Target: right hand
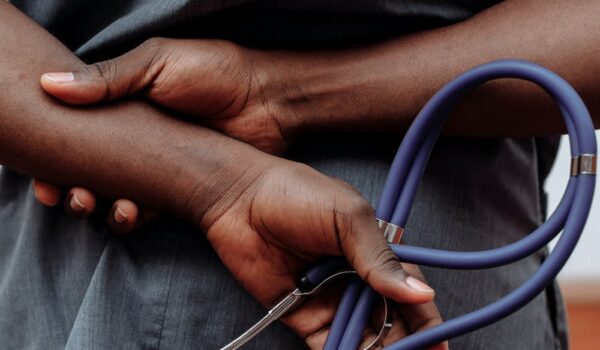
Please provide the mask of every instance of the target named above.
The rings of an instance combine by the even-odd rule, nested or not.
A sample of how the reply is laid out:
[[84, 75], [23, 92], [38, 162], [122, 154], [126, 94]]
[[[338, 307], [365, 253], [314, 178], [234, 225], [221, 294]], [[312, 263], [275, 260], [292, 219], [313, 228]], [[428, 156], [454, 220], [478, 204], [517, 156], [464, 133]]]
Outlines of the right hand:
[[[394, 308], [393, 328], [386, 340], [385, 344], [440, 323], [441, 317], [433, 301], [434, 291], [423, 282], [422, 276], [415, 266], [405, 266], [412, 272], [411, 276], [392, 252], [379, 229], [371, 206], [354, 188], [342, 181], [324, 175], [305, 165], [275, 158], [271, 164], [244, 187], [233, 186], [232, 192], [220, 197], [216, 204], [198, 218], [197, 222], [207, 235], [211, 244], [223, 262], [237, 280], [263, 305], [269, 307], [285, 294], [293, 289], [299, 277], [306, 269], [324, 256], [344, 255], [363, 280], [381, 294], [398, 303]], [[335, 290], [323, 296], [317, 296], [282, 320], [304, 339], [312, 349], [322, 349], [341, 294]], [[373, 325], [365, 337], [372, 339], [376, 333]], [[446, 349], [448, 344], [440, 344], [434, 349]], [[204, 195], [196, 201], [205, 200]]]
[[[305, 165], [266, 155], [248, 147], [253, 153], [244, 156], [248, 163], [234, 162], [231, 174], [219, 176], [218, 185], [209, 191], [190, 189], [191, 196], [186, 199], [186, 208], [179, 211], [183, 217], [190, 219], [203, 231], [223, 263], [244, 288], [264, 306], [270, 307], [286, 293], [294, 289], [296, 281], [311, 266], [325, 256], [343, 255], [361, 278], [381, 294], [394, 301], [393, 312], [393, 326], [384, 344], [400, 339], [410, 334], [440, 324], [441, 316], [433, 301], [434, 291], [426, 285], [416, 266], [403, 266], [390, 249], [378, 226], [371, 206], [352, 186], [340, 180], [326, 176]], [[341, 295], [340, 290], [328, 288], [324, 295], [317, 296], [281, 320], [303, 338], [311, 349], [322, 349]], [[368, 327], [364, 341], [371, 341], [376, 335], [376, 325]], [[448, 344], [440, 344], [434, 349], [446, 349]]]

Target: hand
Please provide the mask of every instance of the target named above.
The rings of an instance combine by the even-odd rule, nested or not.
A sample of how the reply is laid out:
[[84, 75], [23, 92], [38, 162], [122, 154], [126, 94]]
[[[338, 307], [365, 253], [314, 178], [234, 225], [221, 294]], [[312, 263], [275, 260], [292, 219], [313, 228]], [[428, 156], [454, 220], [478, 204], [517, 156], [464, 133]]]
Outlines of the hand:
[[[293, 289], [298, 278], [307, 268], [325, 255], [344, 255], [362, 278], [377, 291], [395, 301], [393, 327], [384, 344], [441, 323], [441, 317], [433, 301], [434, 291], [426, 285], [416, 266], [402, 266], [388, 247], [376, 223], [373, 210], [354, 188], [340, 180], [328, 177], [305, 165], [270, 156], [258, 157], [259, 152], [254, 150], [253, 163], [232, 171], [237, 175], [224, 181], [232, 186], [219, 186], [219, 193], [200, 192], [187, 200], [189, 209], [184, 212], [207, 234], [208, 239], [220, 258], [236, 279], [263, 305], [270, 307], [282, 296]], [[305, 340], [312, 349], [322, 349], [340, 297], [340, 290], [334, 288], [312, 299], [282, 320]], [[370, 326], [365, 335], [367, 342], [375, 337], [377, 326]], [[437, 349], [445, 349], [447, 344], [440, 344]], [[206, 208], [210, 208], [195, 213], [196, 208]], [[377, 314], [374, 324], [381, 318]]]
[[[144, 208], [140, 209], [133, 201], [126, 199], [119, 199], [114, 202], [108, 213], [106, 221], [108, 227], [115, 233], [129, 233], [150, 222], [159, 216], [159, 212]], [[82, 187], [72, 187], [66, 194], [64, 202], [65, 211], [72, 216], [77, 218], [84, 219], [90, 216], [96, 209], [97, 202], [96, 197], [90, 190]], [[52, 207], [57, 206], [61, 199], [61, 189], [59, 187], [34, 178], [33, 185], [34, 195], [39, 202], [47, 206]]]
[[[233, 174], [250, 174], [227, 178], [228, 187], [219, 186], [223, 192], [215, 193], [201, 192], [187, 200], [189, 209], [184, 212], [203, 230], [220, 258], [236, 279], [263, 305], [270, 307], [283, 295], [293, 289], [298, 278], [307, 268], [324, 255], [344, 255], [363, 279], [379, 292], [395, 301], [393, 327], [385, 344], [414, 332], [439, 324], [442, 319], [433, 301], [434, 292], [422, 282], [423, 278], [415, 267], [405, 266], [405, 270], [388, 247], [376, 223], [372, 208], [351, 186], [339, 180], [328, 177], [304, 165], [273, 157], [254, 157], [249, 169], [236, 169]], [[312, 349], [322, 349], [340, 297], [340, 290], [332, 288], [323, 295], [315, 297], [282, 320], [305, 340]], [[365, 335], [365, 342], [375, 338], [376, 326], [370, 326]], [[196, 208], [206, 208], [206, 202], [210, 202], [208, 210], [195, 213]], [[376, 314], [374, 324], [382, 317]], [[447, 344], [441, 344], [437, 348], [444, 349]]]
[[[221, 199], [196, 221], [205, 230], [211, 243], [225, 264], [245, 288], [264, 305], [271, 306], [280, 297], [292, 288], [299, 274], [322, 255], [345, 254], [362, 277], [381, 293], [403, 304], [396, 307], [394, 327], [386, 343], [442, 321], [433, 301], [433, 291], [415, 277], [422, 278], [415, 268], [408, 267], [414, 277], [409, 277], [387, 246], [379, 231], [371, 207], [350, 186], [338, 180], [329, 178], [305, 166], [282, 160], [274, 160], [251, 184], [236, 194], [218, 198], [235, 198], [231, 200]], [[312, 348], [322, 348], [339, 296], [335, 289], [325, 295], [314, 299], [284, 319], [287, 324], [305, 339]], [[71, 190], [69, 203], [82, 203], [87, 209], [94, 196], [80, 188]], [[36, 181], [36, 194], [41, 201], [49, 199], [37, 190], [58, 190]], [[67, 95], [60, 95], [64, 100], [80, 103], [84, 101], [69, 100]], [[42, 83], [48, 91], [48, 82], [43, 77]], [[198, 203], [207, 200], [198, 196]], [[373, 337], [374, 329], [367, 336]], [[114, 208], [113, 215], [120, 213]], [[54, 191], [55, 200], [59, 193]]]
[[[121, 98], [129, 94], [141, 94], [154, 102], [177, 111], [195, 116], [197, 120], [231, 136], [270, 153], [280, 153], [284, 151], [292, 134], [291, 118], [283, 118], [275, 103], [270, 103], [261, 85], [261, 78], [266, 76], [265, 70], [254, 61], [252, 52], [229, 42], [213, 40], [190, 40], [150, 39], [137, 48], [115, 59], [90, 65], [74, 72], [64, 73], [49, 73], [42, 76], [41, 85], [51, 95], [71, 104], [86, 104]], [[140, 209], [132, 202], [122, 198], [114, 203], [107, 219], [108, 226], [115, 232], [130, 232], [157, 216], [156, 212]], [[75, 187], [66, 194], [65, 210], [76, 217], [86, 218], [96, 208], [96, 199], [93, 193], [83, 188]], [[35, 181], [33, 185], [37, 200], [48, 206], [56, 206], [60, 199], [60, 188], [41, 181]]]
[[71, 104], [90, 104], [110, 100], [120, 99], [128, 95], [140, 95], [159, 105], [190, 116], [195, 120], [268, 153], [279, 154], [285, 150], [294, 130], [291, 116], [283, 115], [283, 108], [279, 108], [271, 93], [264, 88], [265, 81], [269, 76], [255, 52], [227, 41], [215, 40], [182, 40], [153, 38], [120, 57], [110, 60], [93, 64], [73, 72], [51, 73], [44, 74], [41, 79], [41, 86], [49, 94]]
[[[264, 306], [270, 307], [287, 292], [293, 289], [299, 276], [322, 255], [345, 255], [360, 276], [376, 290], [399, 304], [392, 303], [393, 327], [383, 344], [388, 344], [405, 336], [441, 323], [441, 317], [433, 301], [434, 291], [422, 282], [424, 279], [416, 266], [405, 264], [404, 268], [389, 249], [376, 223], [372, 208], [351, 186], [339, 180], [325, 176], [307, 166], [281, 159], [274, 159], [268, 163], [260, 163], [263, 170], [250, 181], [232, 181], [232, 183], [251, 183], [241, 188], [235, 186], [206, 212], [197, 215], [196, 224], [203, 229], [218, 255], [237, 280]], [[336, 288], [328, 288], [327, 292], [310, 300], [303, 306], [286, 316], [282, 321], [302, 337], [311, 349], [322, 349], [341, 294], [340, 285]], [[376, 336], [381, 315], [376, 313], [372, 324], [366, 329], [364, 343], [370, 343]], [[190, 203], [206, 201], [204, 193]], [[445, 342], [433, 349], [447, 349]]]
[[[411, 333], [438, 324], [441, 318], [433, 301], [433, 290], [417, 278], [409, 275], [388, 247], [376, 223], [373, 210], [357, 191], [342, 181], [323, 175], [305, 165], [277, 159], [272, 167], [263, 173], [232, 202], [219, 203], [201, 218], [200, 225], [205, 231], [209, 240], [223, 262], [243, 286], [265, 306], [270, 307], [285, 293], [293, 289], [298, 276], [310, 265], [324, 255], [344, 255], [362, 278], [380, 293], [404, 305], [395, 308], [394, 326], [385, 344]], [[315, 350], [322, 348], [339, 299], [340, 291], [334, 290], [323, 296], [316, 297], [284, 319], [285, 323], [305, 339], [308, 345]], [[422, 278], [416, 267], [410, 266], [411, 271], [416, 277]], [[367, 334], [367, 338], [374, 338], [375, 333], [374, 327]], [[445, 349], [447, 344], [440, 344], [437, 349]]]

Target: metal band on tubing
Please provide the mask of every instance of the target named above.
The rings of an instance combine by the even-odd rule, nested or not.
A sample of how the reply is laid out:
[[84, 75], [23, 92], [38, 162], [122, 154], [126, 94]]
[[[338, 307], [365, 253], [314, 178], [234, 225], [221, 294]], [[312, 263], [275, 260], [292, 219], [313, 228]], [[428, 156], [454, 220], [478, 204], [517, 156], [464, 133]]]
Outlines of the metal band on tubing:
[[572, 158], [571, 163], [571, 176], [586, 175], [597, 175], [597, 156], [594, 154], [583, 154]]
[[401, 240], [403, 234], [405, 229], [402, 227], [392, 224], [378, 218], [377, 220], [379, 227], [383, 232], [384, 236], [388, 243], [393, 244], [400, 244]]

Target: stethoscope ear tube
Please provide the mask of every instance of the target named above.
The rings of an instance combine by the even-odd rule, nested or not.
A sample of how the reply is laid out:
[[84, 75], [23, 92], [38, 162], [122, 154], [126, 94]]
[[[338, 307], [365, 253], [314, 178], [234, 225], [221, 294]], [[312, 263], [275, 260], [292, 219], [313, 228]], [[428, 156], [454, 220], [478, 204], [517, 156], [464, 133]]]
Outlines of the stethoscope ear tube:
[[[462, 269], [480, 269], [504, 265], [526, 257], [543, 247], [563, 229], [563, 235], [549, 256], [536, 273], [520, 287], [492, 304], [424, 331], [409, 336], [386, 347], [391, 350], [422, 349], [486, 326], [509, 315], [525, 305], [546, 288], [554, 279], [572, 252], [581, 234], [589, 213], [595, 184], [595, 172], [575, 171], [568, 184], [564, 195], [557, 209], [545, 223], [532, 233], [519, 241], [504, 247], [480, 252], [457, 252], [397, 245], [392, 245], [392, 249], [402, 261], [429, 266]], [[552, 96], [558, 104], [565, 119], [573, 158], [584, 157], [591, 162], [595, 162], [596, 142], [593, 123], [582, 100], [570, 85], [557, 75], [538, 65], [520, 60], [500, 60], [471, 69], [446, 85], [432, 97], [419, 114], [404, 137], [390, 170], [376, 212], [378, 218], [401, 227], [405, 226], [416, 192], [417, 187], [436, 139], [453, 106], [464, 96], [476, 87], [490, 80], [502, 78], [519, 78], [538, 84]], [[368, 317], [368, 311], [361, 305], [371, 305], [375, 294], [366, 286], [354, 305], [348, 302], [339, 305], [338, 312], [349, 316], [345, 331], [338, 330], [343, 326], [336, 324], [336, 332], [331, 332], [330, 337], [343, 337], [339, 339], [328, 339], [325, 349], [355, 349], [363, 332], [360, 317]], [[319, 274], [343, 262], [339, 259], [333, 259], [310, 271], [307, 275], [319, 279]], [[351, 311], [347, 308], [361, 306]]]

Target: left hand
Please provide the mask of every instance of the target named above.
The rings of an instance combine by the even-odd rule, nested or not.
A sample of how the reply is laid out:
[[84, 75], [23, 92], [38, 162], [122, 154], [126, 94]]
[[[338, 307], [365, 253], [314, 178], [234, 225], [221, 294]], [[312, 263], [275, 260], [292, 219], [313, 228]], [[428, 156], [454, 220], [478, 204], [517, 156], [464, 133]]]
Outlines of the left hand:
[[[114, 59], [89, 65], [74, 72], [46, 73], [41, 78], [41, 86], [49, 94], [69, 104], [89, 104], [119, 99], [132, 94], [137, 94], [172, 110], [194, 116], [198, 121], [227, 135], [252, 145], [266, 153], [278, 154], [284, 151], [293, 136], [294, 118], [276, 103], [274, 95], [262, 88], [270, 73], [255, 52], [230, 42], [218, 40], [181, 40], [153, 38], [127, 53]], [[122, 199], [115, 202], [108, 218], [108, 224], [115, 232], [130, 232], [157, 215], [152, 212], [141, 210], [131, 201]], [[95, 209], [96, 201], [94, 194], [83, 188], [73, 188], [67, 194], [65, 204], [66, 211], [77, 217], [86, 217]], [[37, 200], [49, 207], [59, 204], [61, 191], [58, 187], [36, 180], [33, 185]]]

